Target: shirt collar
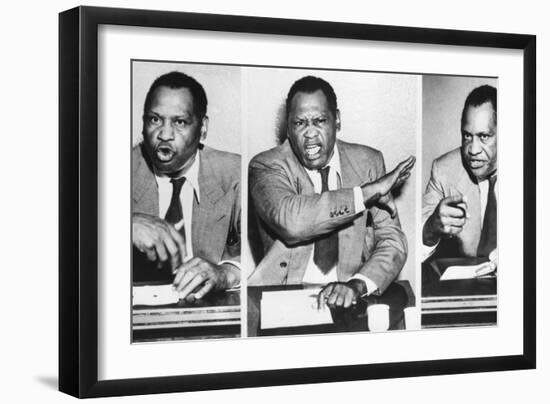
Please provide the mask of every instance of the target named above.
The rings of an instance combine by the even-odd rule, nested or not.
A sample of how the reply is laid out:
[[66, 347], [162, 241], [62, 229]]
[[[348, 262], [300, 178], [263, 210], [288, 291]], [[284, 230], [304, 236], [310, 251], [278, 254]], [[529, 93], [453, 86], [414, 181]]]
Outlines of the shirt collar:
[[[186, 179], [185, 183], [190, 185], [193, 189], [198, 203], [200, 203], [200, 190], [198, 178], [199, 174], [199, 170], [200, 162], [201, 155], [199, 150], [197, 150], [194, 160], [192, 164], [184, 174], [178, 178], [185, 177]], [[166, 176], [159, 176], [155, 173], [157, 183], [161, 182], [168, 183], [170, 182], [171, 178]]]

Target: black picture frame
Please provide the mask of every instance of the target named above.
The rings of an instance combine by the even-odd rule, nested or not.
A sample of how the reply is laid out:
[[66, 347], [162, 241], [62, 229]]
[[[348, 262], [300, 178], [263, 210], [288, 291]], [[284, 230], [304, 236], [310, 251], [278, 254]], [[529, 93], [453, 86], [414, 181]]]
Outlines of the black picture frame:
[[[536, 36], [526, 35], [344, 23], [143, 10], [79, 7], [60, 13], [59, 19], [59, 235], [59, 390], [77, 397], [95, 397], [313, 383], [510, 370], [536, 368], [536, 70]], [[98, 28], [100, 24], [247, 33], [269, 34], [378, 41], [514, 49], [523, 51], [523, 140], [524, 144], [523, 233], [523, 355], [342, 366], [244, 372], [98, 381], [98, 138]]]

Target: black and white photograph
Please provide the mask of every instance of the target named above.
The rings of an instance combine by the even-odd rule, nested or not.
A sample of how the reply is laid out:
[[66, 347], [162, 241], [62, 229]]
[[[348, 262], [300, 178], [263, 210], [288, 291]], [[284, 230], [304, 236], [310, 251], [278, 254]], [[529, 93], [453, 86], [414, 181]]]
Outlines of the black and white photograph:
[[350, 401], [444, 404], [505, 403], [546, 396], [550, 377], [550, 322], [548, 318], [550, 273], [545, 255], [550, 223], [550, 157], [550, 26], [544, 1], [514, 2], [467, 0], [450, 4], [436, 0], [363, 2], [217, 0], [183, 1], [110, 0], [41, 2], [6, 2], [2, 31], [4, 138], [2, 159], [2, 310], [2, 403], [74, 403], [75, 399], [109, 399], [109, 403], [340, 404]]
[[250, 67], [247, 71], [246, 90], [248, 102], [255, 110], [249, 110], [247, 127], [248, 159], [248, 245], [254, 264], [248, 277], [248, 337], [268, 336], [419, 329], [420, 321], [416, 303], [415, 234], [416, 211], [415, 190], [416, 135], [418, 128], [420, 77], [416, 75], [340, 71]]
[[162, 340], [240, 337], [241, 323], [240, 297], [241, 267], [241, 168], [240, 145], [241, 136], [240, 91], [241, 73], [239, 68], [133, 60], [132, 66], [132, 342], [149, 342]]
[[497, 274], [498, 264], [497, 241], [497, 203], [498, 199], [497, 160], [497, 79], [489, 78], [425, 75], [423, 79], [422, 183], [424, 188], [422, 203], [422, 328], [444, 327], [489, 326], [497, 324]]
[[[61, 239], [60, 292], [60, 389], [81, 397], [328, 382], [533, 368], [534, 364], [534, 254], [534, 73], [534, 36], [375, 25], [138, 10], [115, 10], [81, 7], [60, 15], [60, 123]], [[514, 226], [497, 227], [497, 217], [514, 217]], [[500, 115], [497, 165], [497, 97]]]
[[[497, 79], [470, 77], [207, 64], [132, 59], [132, 208], [132, 342], [137, 342], [402, 330], [497, 324], [496, 276], [498, 263], [496, 244], [497, 162]], [[247, 215], [247, 237], [241, 248], [241, 215]], [[422, 167], [416, 169], [417, 144], [422, 144]], [[246, 306], [243, 310], [241, 288], [246, 288]], [[417, 205], [417, 184], [422, 203]], [[246, 153], [242, 153], [241, 142], [246, 142]], [[246, 168], [241, 171], [241, 154]]]

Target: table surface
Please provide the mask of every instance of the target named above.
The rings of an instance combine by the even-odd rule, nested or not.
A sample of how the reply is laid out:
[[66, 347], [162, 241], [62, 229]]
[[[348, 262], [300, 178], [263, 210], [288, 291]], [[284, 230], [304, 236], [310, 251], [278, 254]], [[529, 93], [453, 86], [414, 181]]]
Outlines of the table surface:
[[370, 296], [360, 299], [357, 304], [347, 309], [332, 309], [331, 313], [333, 320], [333, 324], [268, 329], [260, 330], [260, 304], [262, 292], [283, 290], [304, 289], [303, 285], [264, 286], [248, 287], [248, 324], [247, 328], [249, 337], [262, 336], [312, 334], [346, 332], [368, 331], [366, 310], [369, 305], [378, 304], [386, 304], [390, 306], [390, 330], [404, 329], [403, 314], [403, 308], [415, 306], [415, 298], [409, 281], [395, 281], [388, 288], [382, 296]]
[[441, 281], [439, 279], [441, 275], [449, 266], [458, 265], [475, 265], [488, 260], [479, 258], [447, 258], [443, 259], [438, 259], [422, 265], [422, 297], [443, 296], [455, 296], [496, 295], [497, 291], [497, 285], [496, 276], [472, 279], [451, 280]]
[[[132, 342], [144, 342], [165, 341], [187, 339], [212, 339], [238, 337], [241, 335], [241, 326], [239, 320], [239, 324], [210, 325], [187, 327], [183, 326], [179, 326], [172, 328], [153, 328], [141, 330], [132, 330]], [[240, 290], [229, 290], [231, 291], [209, 293], [203, 299], [192, 302], [181, 300], [177, 303], [168, 305], [154, 306], [133, 306], [133, 313], [147, 311], [157, 314], [170, 309], [185, 308], [234, 307], [240, 308]], [[159, 284], [156, 282], [150, 282], [146, 283], [140, 282], [133, 285], [138, 286], [154, 284]]]
[[421, 306], [422, 312], [422, 327], [427, 328], [437, 327], [492, 326], [497, 325], [497, 276], [492, 276], [482, 278], [440, 281], [440, 277], [447, 267], [454, 265], [475, 265], [488, 260], [479, 258], [441, 258], [422, 264], [422, 302]]

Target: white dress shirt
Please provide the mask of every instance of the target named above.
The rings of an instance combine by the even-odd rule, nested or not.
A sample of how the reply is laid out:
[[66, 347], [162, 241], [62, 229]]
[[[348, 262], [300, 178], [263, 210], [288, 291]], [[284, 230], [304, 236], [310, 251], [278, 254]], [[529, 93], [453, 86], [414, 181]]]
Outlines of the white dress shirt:
[[[173, 226], [179, 231], [185, 225], [185, 239], [187, 254], [183, 261], [186, 262], [193, 258], [192, 235], [192, 217], [194, 198], [200, 205], [200, 190], [198, 178], [199, 174], [199, 168], [201, 155], [199, 149], [192, 164], [185, 173], [181, 176], [186, 178], [180, 193], [180, 198], [183, 216], [182, 220]], [[155, 175], [158, 187], [159, 201], [159, 217], [164, 218], [169, 207], [173, 191], [173, 186], [169, 177]], [[221, 260], [217, 265], [227, 264], [232, 264], [240, 270], [241, 267], [239, 262], [231, 260]]]
[[[200, 190], [198, 181], [198, 177], [200, 154], [198, 150], [192, 164], [182, 176], [186, 178], [180, 193], [180, 198], [182, 209], [183, 219], [173, 226], [179, 231], [185, 225], [185, 239], [187, 252], [186, 261], [193, 257], [192, 236], [192, 216], [194, 197], [200, 204]], [[160, 176], [155, 175], [158, 186], [159, 202], [159, 217], [164, 218], [169, 207], [173, 191], [173, 187], [170, 177]]]
[[[489, 185], [489, 180], [487, 179], [478, 183], [479, 194], [480, 198], [480, 208], [481, 216], [480, 214], [481, 227], [483, 227], [484, 217], [487, 204]], [[424, 261], [430, 257], [435, 251], [439, 244], [439, 240], [435, 245], [431, 246], [423, 245], [422, 257], [422, 261]], [[496, 186], [496, 182], [498, 182], [498, 177], [495, 182], [495, 197], [498, 202], [498, 187]]]
[[[338, 281], [337, 277], [336, 266], [330, 269], [326, 274], [322, 272], [320, 268], [314, 263], [313, 259], [314, 253], [312, 252], [309, 258], [302, 282], [312, 284], [325, 284]], [[328, 177], [328, 190], [335, 190], [340, 188], [341, 180], [341, 168], [339, 151], [335, 143], [333, 154], [329, 162], [325, 167], [330, 166]], [[314, 187], [315, 192], [320, 194], [322, 191], [322, 185], [321, 174], [316, 170], [311, 170], [305, 169]], [[355, 212], [358, 213], [365, 210], [361, 188], [357, 186], [353, 188]], [[365, 282], [367, 289], [367, 294], [371, 294], [379, 288], [372, 280], [361, 274], [354, 274], [351, 279], [359, 279]]]

